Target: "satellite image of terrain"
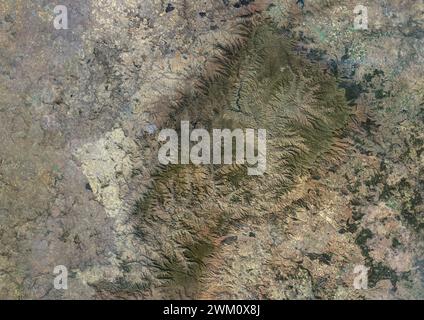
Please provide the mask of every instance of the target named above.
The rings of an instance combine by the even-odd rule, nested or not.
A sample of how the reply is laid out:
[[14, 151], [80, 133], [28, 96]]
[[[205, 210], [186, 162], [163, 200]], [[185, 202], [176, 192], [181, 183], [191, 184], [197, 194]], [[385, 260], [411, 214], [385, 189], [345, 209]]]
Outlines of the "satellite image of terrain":
[[424, 300], [424, 0], [7, 0], [0, 0], [0, 299], [5, 300], [383, 300]]

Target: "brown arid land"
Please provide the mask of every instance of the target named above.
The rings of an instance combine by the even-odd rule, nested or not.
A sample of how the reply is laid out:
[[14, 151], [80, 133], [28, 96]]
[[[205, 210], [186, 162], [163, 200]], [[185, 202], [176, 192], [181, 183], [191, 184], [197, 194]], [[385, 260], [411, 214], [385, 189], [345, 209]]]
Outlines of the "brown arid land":
[[[306, 0], [303, 10], [294, 0], [256, 1], [215, 0], [205, 1], [175, 0], [169, 1], [61, 0], [68, 9], [69, 29], [57, 31], [53, 24], [55, 3], [45, 0], [2, 0], [0, 9], [0, 299], [141, 299], [164, 298], [239, 299], [424, 299], [424, 1], [389, 0], [361, 1]], [[198, 278], [188, 283], [164, 287], [155, 275], [153, 260], [169, 247], [154, 247], [146, 238], [167, 244], [168, 227], [152, 218], [146, 235], [140, 235], [139, 226], [146, 232], [142, 217], [133, 215], [137, 200], [149, 191], [156, 169], [157, 133], [168, 121], [183, 88], [199, 77], [216, 52], [216, 45], [231, 40], [236, 22], [257, 15], [272, 20], [282, 35], [293, 42], [293, 53], [310, 61], [335, 78], [347, 101], [349, 121], [336, 143], [337, 155], [295, 177], [295, 185], [275, 202], [267, 201], [267, 193], [245, 215], [234, 209], [235, 219], [214, 238], [214, 252], [205, 256]], [[64, 265], [69, 271], [68, 290], [56, 290], [53, 285], [54, 267]], [[368, 30], [354, 30], [354, 7], [359, 4], [368, 7]], [[368, 267], [368, 288], [360, 290], [354, 287], [355, 266]], [[212, 197], [205, 200], [205, 206], [216, 203], [225, 209], [234, 207]], [[179, 225], [173, 232], [183, 232], [185, 228]]]

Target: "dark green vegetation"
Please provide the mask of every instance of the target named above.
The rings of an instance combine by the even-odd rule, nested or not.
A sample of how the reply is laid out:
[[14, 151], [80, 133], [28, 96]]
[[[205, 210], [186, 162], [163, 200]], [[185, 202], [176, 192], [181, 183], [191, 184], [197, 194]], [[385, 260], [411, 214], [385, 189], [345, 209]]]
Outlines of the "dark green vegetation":
[[278, 198], [296, 185], [296, 179], [324, 161], [340, 154], [343, 150], [337, 142], [339, 135], [348, 122], [348, 114], [343, 90], [338, 89], [337, 80], [303, 57], [294, 53], [291, 41], [283, 37], [270, 21], [250, 20], [237, 26], [234, 38], [227, 43], [218, 45], [218, 54], [206, 68], [205, 74], [194, 87], [188, 87], [170, 117], [167, 128], [177, 128], [181, 120], [188, 120], [196, 128], [230, 128], [244, 128], [267, 129], [267, 171], [263, 177], [247, 176], [246, 167], [239, 165], [213, 166], [171, 165], [159, 169], [149, 190], [142, 195], [134, 210], [138, 223], [136, 232], [149, 247], [147, 255], [151, 261], [150, 269], [156, 271], [146, 275], [146, 282], [157, 288], [166, 288], [164, 295], [171, 296], [175, 294], [193, 296], [208, 264], [219, 258], [217, 248], [230, 228], [243, 219], [261, 219], [262, 213], [272, 210], [271, 206], [278, 205]]

